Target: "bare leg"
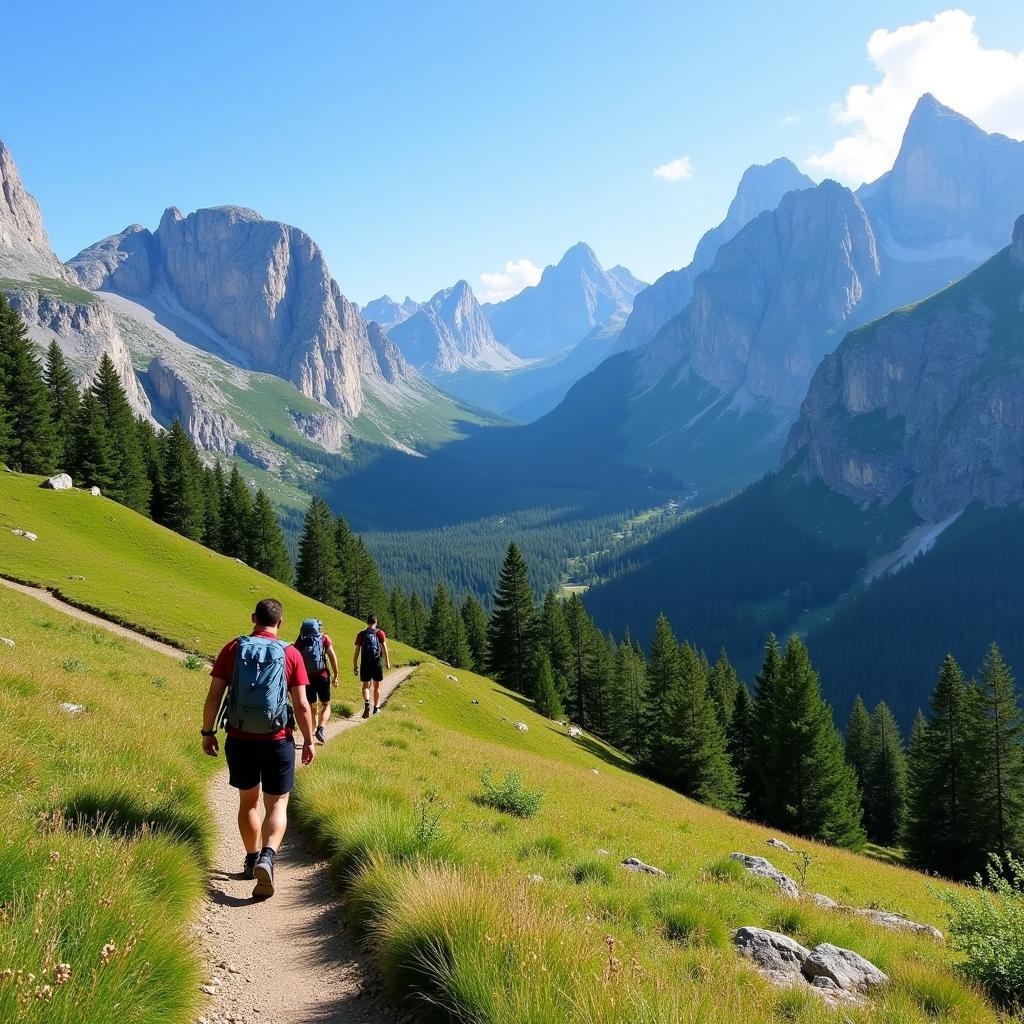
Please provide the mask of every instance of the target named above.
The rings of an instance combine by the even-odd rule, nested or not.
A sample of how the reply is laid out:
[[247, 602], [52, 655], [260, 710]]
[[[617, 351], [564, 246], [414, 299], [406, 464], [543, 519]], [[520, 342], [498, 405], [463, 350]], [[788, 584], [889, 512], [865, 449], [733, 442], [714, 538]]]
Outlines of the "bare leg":
[[320, 705], [318, 723], [319, 726], [326, 726], [330, 719], [331, 711], [331, 706], [330, 702], [322, 703]]
[[374, 698], [373, 702], [375, 707], [379, 707], [380, 701], [380, 681], [376, 680], [373, 683], [373, 690]]
[[364, 702], [368, 703], [370, 699], [370, 686], [369, 682], [364, 682], [362, 685], [362, 693]]
[[261, 787], [257, 786], [250, 789], [239, 791], [238, 827], [243, 844], [247, 853], [259, 852], [260, 847], [260, 838], [261, 820], [258, 806]]
[[287, 808], [289, 794], [277, 795], [263, 794], [265, 813], [262, 828], [262, 847], [270, 847], [276, 851], [279, 850], [284, 837], [287, 825]]

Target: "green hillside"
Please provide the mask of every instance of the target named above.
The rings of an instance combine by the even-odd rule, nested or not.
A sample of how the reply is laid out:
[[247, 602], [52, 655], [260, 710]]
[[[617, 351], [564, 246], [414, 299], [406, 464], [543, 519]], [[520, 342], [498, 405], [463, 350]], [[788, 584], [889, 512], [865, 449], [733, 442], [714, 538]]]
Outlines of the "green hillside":
[[[394, 698], [384, 717], [328, 746], [300, 781], [294, 806], [302, 822], [332, 856], [356, 926], [395, 997], [413, 999], [418, 1019], [427, 1019], [422, 994], [463, 1022], [822, 1021], [837, 1019], [808, 993], [775, 990], [742, 963], [731, 948], [729, 929], [746, 923], [784, 930], [806, 944], [828, 941], [859, 951], [891, 975], [893, 983], [865, 1009], [844, 1011], [853, 1022], [994, 1021], [995, 1013], [953, 973], [949, 949], [931, 938], [887, 931], [851, 915], [785, 899], [723, 858], [735, 850], [772, 856], [779, 868], [795, 873], [791, 856], [766, 847], [769, 832], [698, 805], [634, 775], [618, 753], [534, 714], [526, 701], [485, 679], [429, 663]], [[17, 646], [0, 648], [3, 736], [20, 743], [4, 760], [3, 786], [21, 796], [5, 820], [0, 872], [0, 950], [23, 975], [0, 985], [4, 1021], [189, 1021], [198, 969], [184, 945], [184, 926], [197, 899], [207, 849], [202, 788], [214, 764], [203, 763], [183, 722], [198, 714], [205, 680], [160, 656], [70, 621], [27, 598], [0, 592], [4, 627]], [[40, 490], [37, 478], [2, 473], [0, 480], [0, 560], [4, 573], [58, 589], [76, 602], [207, 653], [245, 626], [254, 600], [268, 591], [282, 596], [290, 619], [317, 612], [341, 635], [357, 625], [102, 498]], [[852, 906], [880, 906], [941, 925], [939, 907], [922, 875], [837, 850], [791, 839], [811, 856], [807, 886]], [[481, 777], [490, 767], [498, 784], [509, 770], [520, 772], [527, 790], [544, 790], [536, 814], [519, 818], [486, 805]], [[64, 963], [82, 986], [51, 986], [50, 999], [34, 991]], [[667, 878], [632, 874], [618, 864], [631, 855], [667, 870]], [[61, 718], [39, 712], [62, 700], [85, 703], [83, 714]], [[38, 533], [35, 543], [7, 532], [15, 526]], [[399, 647], [396, 661], [420, 657]]]

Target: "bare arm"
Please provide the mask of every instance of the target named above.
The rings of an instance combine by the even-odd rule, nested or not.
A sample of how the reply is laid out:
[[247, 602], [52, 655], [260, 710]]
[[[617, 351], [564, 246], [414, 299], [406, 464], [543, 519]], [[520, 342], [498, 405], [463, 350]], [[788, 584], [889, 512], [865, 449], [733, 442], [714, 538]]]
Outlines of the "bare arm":
[[333, 644], [327, 648], [327, 658], [333, 672], [333, 681], [336, 683], [339, 675], [339, 668], [336, 654], [334, 648]]
[[289, 688], [293, 704], [293, 709], [297, 724], [304, 740], [305, 747], [313, 748], [313, 726], [311, 710], [306, 694], [305, 684]]
[[353, 658], [353, 673], [358, 675], [359, 659], [361, 648], [359, 644], [357, 644], [354, 649]]
[[386, 639], [382, 644], [382, 647], [384, 658], [385, 667], [389, 670], [391, 669], [390, 655]]
[[[214, 732], [217, 726], [216, 719], [225, 691], [228, 685], [227, 681], [214, 677], [211, 682], [203, 709], [203, 721], [202, 728], [204, 732]], [[203, 749], [209, 756], [216, 756], [218, 749], [218, 741], [216, 735], [203, 737]]]

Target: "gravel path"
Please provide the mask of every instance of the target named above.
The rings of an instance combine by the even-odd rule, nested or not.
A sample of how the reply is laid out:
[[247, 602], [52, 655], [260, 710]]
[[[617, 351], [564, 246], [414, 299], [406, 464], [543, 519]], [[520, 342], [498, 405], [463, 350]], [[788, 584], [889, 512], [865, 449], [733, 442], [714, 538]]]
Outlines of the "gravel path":
[[[242, 850], [236, 824], [237, 796], [228, 785], [226, 769], [218, 773], [210, 788], [209, 805], [216, 822], [217, 840], [207, 897], [192, 931], [210, 971], [202, 987], [207, 1004], [195, 1024], [394, 1024], [395, 1014], [379, 997], [374, 979], [365, 969], [364, 956], [347, 933], [330, 881], [327, 861], [317, 856], [294, 828], [288, 831], [275, 867], [275, 896], [265, 902], [252, 900], [253, 882], [241, 879]], [[48, 591], [0, 578], [0, 584], [34, 598], [52, 608], [180, 660], [187, 656], [183, 651], [68, 604]], [[406, 666], [389, 673], [382, 686], [382, 704], [415, 669]], [[358, 717], [346, 720], [334, 717], [327, 727], [328, 743], [365, 721]]]

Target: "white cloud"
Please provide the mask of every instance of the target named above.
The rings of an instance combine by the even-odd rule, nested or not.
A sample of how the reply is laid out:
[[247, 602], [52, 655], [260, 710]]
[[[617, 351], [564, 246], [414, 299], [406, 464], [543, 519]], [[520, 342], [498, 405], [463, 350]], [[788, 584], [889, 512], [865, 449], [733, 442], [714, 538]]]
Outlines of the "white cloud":
[[518, 261], [507, 261], [503, 272], [481, 273], [480, 277], [483, 287], [479, 297], [482, 302], [498, 302], [510, 298], [529, 286], [535, 285], [540, 281], [542, 270], [526, 258]]
[[811, 154], [808, 165], [850, 184], [873, 180], [892, 166], [910, 112], [921, 95], [930, 91], [939, 101], [977, 122], [982, 128], [1018, 137], [1024, 136], [1024, 54], [984, 48], [974, 29], [975, 17], [957, 8], [939, 13], [932, 20], [873, 32], [867, 44], [868, 57], [883, 76], [876, 85], [855, 84], [848, 90], [844, 102], [833, 109], [833, 121], [852, 129], [825, 152]]
[[784, 127], [793, 126], [801, 121], [800, 115], [794, 114], [789, 114], [782, 116], [779, 120], [779, 124]]
[[682, 156], [654, 168], [653, 177], [672, 182], [676, 182], [692, 178], [694, 173], [692, 161], [689, 156]]

